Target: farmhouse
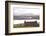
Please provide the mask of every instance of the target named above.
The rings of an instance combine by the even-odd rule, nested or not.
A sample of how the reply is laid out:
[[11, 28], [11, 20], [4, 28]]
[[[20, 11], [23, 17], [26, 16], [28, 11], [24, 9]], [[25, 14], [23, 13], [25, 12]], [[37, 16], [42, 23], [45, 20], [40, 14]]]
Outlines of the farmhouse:
[[24, 26], [28, 26], [37, 27], [40, 25], [36, 22], [38, 21], [31, 22], [28, 22], [24, 21]]

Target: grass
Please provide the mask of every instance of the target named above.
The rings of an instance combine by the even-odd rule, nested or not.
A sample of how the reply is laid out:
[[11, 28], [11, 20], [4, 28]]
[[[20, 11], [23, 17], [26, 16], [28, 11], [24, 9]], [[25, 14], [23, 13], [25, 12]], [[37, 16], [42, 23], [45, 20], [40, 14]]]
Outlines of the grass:
[[23, 26], [19, 25], [21, 26], [17, 25], [15, 26], [14, 24], [14, 28], [19, 28], [30, 27], [39, 27], [39, 23], [37, 26], [32, 26], [28, 25], [30, 26], [26, 25]]

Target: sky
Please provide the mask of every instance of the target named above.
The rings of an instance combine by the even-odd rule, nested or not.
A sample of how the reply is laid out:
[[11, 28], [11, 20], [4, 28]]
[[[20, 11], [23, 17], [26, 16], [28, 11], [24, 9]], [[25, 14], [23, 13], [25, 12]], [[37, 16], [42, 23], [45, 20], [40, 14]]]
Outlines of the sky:
[[27, 14], [31, 14], [29, 13], [33, 14], [38, 15], [40, 14], [40, 9], [38, 8], [24, 8], [20, 7], [22, 8], [16, 7], [14, 7], [13, 10], [13, 14], [14, 16], [18, 15]]

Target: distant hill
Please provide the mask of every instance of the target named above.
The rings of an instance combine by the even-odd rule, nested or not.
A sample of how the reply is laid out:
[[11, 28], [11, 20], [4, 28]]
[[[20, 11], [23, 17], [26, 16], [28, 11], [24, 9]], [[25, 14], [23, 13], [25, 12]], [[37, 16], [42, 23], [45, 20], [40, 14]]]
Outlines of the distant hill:
[[14, 15], [14, 19], [39, 19], [39, 15], [32, 14], [28, 13], [30, 14], [23, 14], [15, 16]]

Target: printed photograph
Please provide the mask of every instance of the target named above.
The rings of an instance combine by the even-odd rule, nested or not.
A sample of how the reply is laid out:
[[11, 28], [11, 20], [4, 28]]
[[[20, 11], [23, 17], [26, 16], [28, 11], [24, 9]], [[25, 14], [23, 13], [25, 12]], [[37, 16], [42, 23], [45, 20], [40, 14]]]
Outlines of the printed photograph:
[[13, 21], [14, 25], [13, 23], [13, 28], [20, 28], [33, 27], [39, 27], [40, 25], [40, 15], [39, 8], [33, 8], [21, 7], [14, 7], [13, 10], [14, 10], [13, 13], [13, 19], [14, 23]]
[[35, 34], [40, 33], [44, 33], [45, 31], [45, 14], [44, 16], [45, 12], [45, 3], [37, 2], [33, 2], [21, 1], [5, 1], [5, 34], [8, 35], [13, 35], [26, 34], [30, 34], [31, 33], [32, 34], [37, 33]]

